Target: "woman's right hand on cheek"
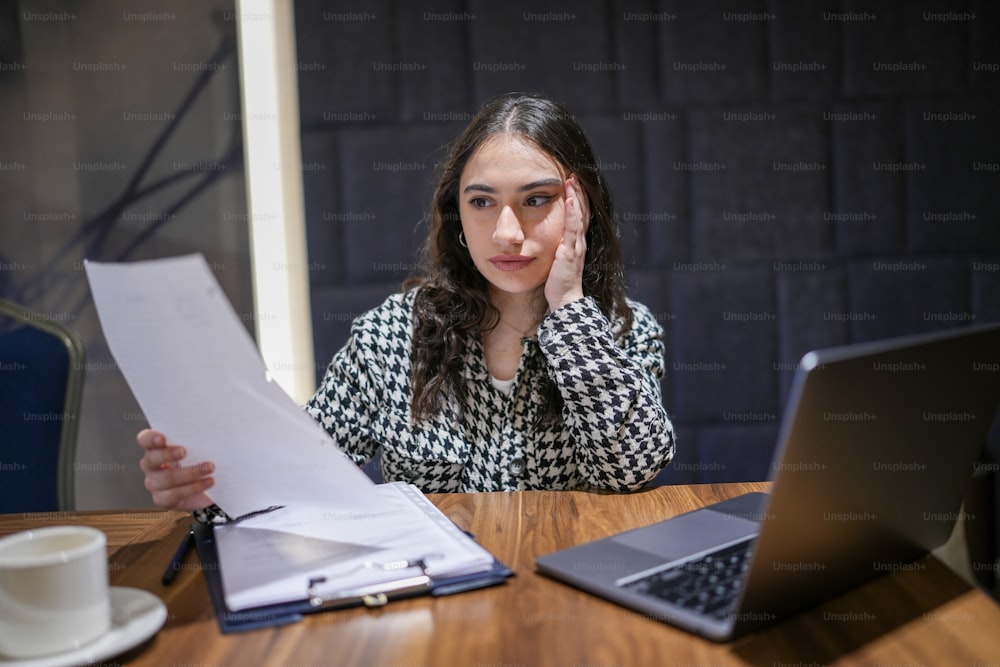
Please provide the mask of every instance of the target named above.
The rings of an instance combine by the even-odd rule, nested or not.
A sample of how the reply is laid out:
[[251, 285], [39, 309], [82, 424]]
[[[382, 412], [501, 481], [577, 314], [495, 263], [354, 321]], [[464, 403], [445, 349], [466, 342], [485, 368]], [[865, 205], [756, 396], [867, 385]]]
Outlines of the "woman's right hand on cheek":
[[161, 433], [145, 428], [137, 436], [137, 443], [144, 449], [144, 454], [140, 461], [140, 467], [145, 476], [145, 488], [150, 491], [153, 501], [157, 506], [169, 509], [189, 511], [203, 509], [211, 505], [212, 501], [204, 492], [215, 484], [211, 476], [214, 471], [214, 465], [210, 462], [202, 462], [193, 466], [183, 466], [181, 462], [186, 455], [185, 447], [177, 445], [167, 445], [165, 436]]

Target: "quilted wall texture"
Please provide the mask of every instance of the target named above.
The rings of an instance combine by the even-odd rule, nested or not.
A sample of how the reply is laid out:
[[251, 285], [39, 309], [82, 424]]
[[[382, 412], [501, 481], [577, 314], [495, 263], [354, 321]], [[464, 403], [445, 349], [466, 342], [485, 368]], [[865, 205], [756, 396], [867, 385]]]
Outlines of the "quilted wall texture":
[[302, 134], [317, 373], [345, 340], [352, 318], [382, 301], [412, 271], [436, 167], [446, 147], [485, 99], [510, 90], [540, 92], [566, 104], [586, 128], [613, 190], [632, 296], [650, 307], [668, 332], [664, 400], [678, 427], [678, 456], [658, 479], [660, 483], [766, 480], [785, 397], [799, 358], [809, 349], [1000, 319], [1000, 5], [990, 2], [719, 1], [689, 2], [576, 2], [557, 9], [534, 2], [443, 1], [434, 3], [342, 2], [336, 10], [317, 0], [296, 1]]

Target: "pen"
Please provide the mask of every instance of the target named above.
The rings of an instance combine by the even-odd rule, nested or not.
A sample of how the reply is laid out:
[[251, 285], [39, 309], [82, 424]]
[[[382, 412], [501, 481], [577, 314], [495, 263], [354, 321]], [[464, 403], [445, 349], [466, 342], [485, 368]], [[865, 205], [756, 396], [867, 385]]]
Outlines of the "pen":
[[173, 581], [184, 559], [191, 548], [194, 544], [194, 530], [189, 530], [182, 541], [161, 578], [161, 583], [165, 586], [170, 585]]

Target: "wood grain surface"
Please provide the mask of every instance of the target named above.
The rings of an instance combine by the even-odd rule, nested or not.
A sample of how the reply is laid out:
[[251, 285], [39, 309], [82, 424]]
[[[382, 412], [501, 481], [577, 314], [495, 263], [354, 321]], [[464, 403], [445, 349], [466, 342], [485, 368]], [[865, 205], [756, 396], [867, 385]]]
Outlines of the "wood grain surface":
[[111, 584], [141, 588], [161, 596], [169, 610], [166, 625], [153, 639], [106, 664], [215, 667], [224, 665], [428, 667], [595, 666], [713, 667], [723, 665], [819, 665], [1000, 666], [1000, 609], [988, 596], [970, 586], [930, 555], [909, 569], [894, 572], [781, 624], [732, 643], [714, 644], [534, 573], [535, 557], [572, 545], [657, 521], [743, 492], [767, 490], [766, 483], [660, 487], [628, 496], [579, 492], [532, 492], [431, 495], [432, 502], [517, 573], [504, 585], [447, 597], [400, 600], [378, 610], [350, 609], [311, 615], [300, 623], [230, 635], [219, 633], [196, 557], [191, 553], [173, 585], [162, 587], [160, 577], [190, 523], [188, 514], [158, 511], [50, 513], [0, 516], [0, 535], [42, 525], [79, 524], [96, 526], [107, 533]]

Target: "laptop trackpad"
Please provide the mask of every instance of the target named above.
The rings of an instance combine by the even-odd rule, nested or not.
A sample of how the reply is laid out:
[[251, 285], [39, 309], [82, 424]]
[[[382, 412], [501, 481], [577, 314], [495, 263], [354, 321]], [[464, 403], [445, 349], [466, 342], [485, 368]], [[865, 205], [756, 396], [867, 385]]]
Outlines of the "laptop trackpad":
[[616, 542], [661, 557], [668, 561], [680, 558], [747, 537], [756, 535], [759, 531], [759, 523], [708, 509], [701, 509], [655, 524], [623, 533], [610, 539]]

